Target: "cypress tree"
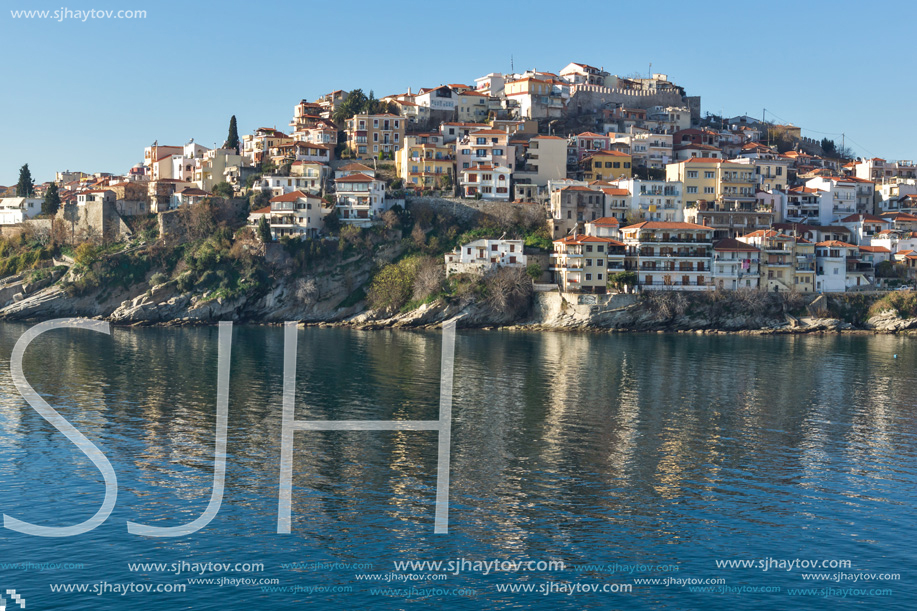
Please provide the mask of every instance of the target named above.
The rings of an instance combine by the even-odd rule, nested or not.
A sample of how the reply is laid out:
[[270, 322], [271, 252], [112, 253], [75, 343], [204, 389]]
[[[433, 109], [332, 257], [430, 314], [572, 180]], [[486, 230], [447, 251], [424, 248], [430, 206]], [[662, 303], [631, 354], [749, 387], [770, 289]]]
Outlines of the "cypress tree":
[[50, 216], [55, 216], [60, 206], [61, 201], [57, 184], [52, 182], [49, 188], [45, 195], [42, 205], [42, 214]]
[[225, 148], [229, 148], [238, 150], [239, 144], [239, 139], [237, 127], [237, 121], [235, 115], [233, 115], [230, 120], [228, 135], [225, 145]]
[[19, 180], [16, 189], [16, 193], [18, 197], [31, 197], [34, 193], [34, 185], [28, 165], [29, 164], [25, 164], [20, 168]]

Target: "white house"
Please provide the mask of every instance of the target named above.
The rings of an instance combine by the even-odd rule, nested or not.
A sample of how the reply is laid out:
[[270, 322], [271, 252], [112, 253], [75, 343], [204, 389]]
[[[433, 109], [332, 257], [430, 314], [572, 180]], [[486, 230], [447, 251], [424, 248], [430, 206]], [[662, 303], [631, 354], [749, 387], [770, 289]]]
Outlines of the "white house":
[[849, 287], [869, 285], [869, 281], [861, 271], [857, 269], [859, 260], [859, 251], [858, 246], [836, 240], [817, 242], [816, 247], [816, 290], [820, 292], [843, 292]]
[[464, 198], [475, 198], [479, 193], [482, 200], [497, 200], [508, 201], [510, 197], [510, 179], [512, 172], [510, 168], [505, 166], [497, 166], [484, 165], [462, 169], [461, 185]]
[[479, 239], [458, 247], [452, 252], [445, 254], [446, 272], [447, 276], [454, 273], [470, 273], [483, 274], [496, 267], [504, 266], [515, 267], [526, 267], [527, 263], [526, 257], [523, 253], [524, 240], [486, 239]]
[[212, 193], [196, 188], [185, 188], [183, 191], [172, 193], [170, 200], [169, 208], [173, 210], [178, 208], [183, 205], [191, 205], [201, 202], [204, 198], [212, 197]]
[[711, 279], [714, 287], [718, 289], [734, 290], [741, 288], [758, 288], [760, 275], [759, 267], [761, 252], [758, 248], [750, 244], [731, 238], [726, 238], [714, 244], [714, 250]]
[[[270, 201], [269, 221], [272, 238], [277, 239], [284, 236], [292, 236], [304, 239], [316, 236], [322, 229], [324, 225], [321, 198], [301, 191], [295, 191], [274, 197]], [[249, 216], [250, 222], [257, 223], [259, 215], [263, 211], [258, 211]]]
[[683, 185], [682, 181], [668, 180], [645, 180], [634, 178], [617, 180], [611, 184], [619, 188], [626, 189], [631, 195], [628, 203], [630, 208], [628, 212], [648, 221], [684, 222]]
[[114, 191], [106, 189], [96, 189], [81, 192], [77, 194], [77, 204], [82, 207], [88, 203], [99, 202], [103, 202], [114, 203], [116, 200], [116, 195]]
[[335, 208], [341, 221], [362, 226], [368, 226], [382, 214], [387, 209], [385, 197], [384, 182], [373, 177], [362, 173], [355, 173], [335, 179], [335, 190], [336, 203]]
[[42, 200], [38, 198], [9, 197], [5, 198], [0, 198], [0, 225], [8, 225], [17, 224], [40, 213]]

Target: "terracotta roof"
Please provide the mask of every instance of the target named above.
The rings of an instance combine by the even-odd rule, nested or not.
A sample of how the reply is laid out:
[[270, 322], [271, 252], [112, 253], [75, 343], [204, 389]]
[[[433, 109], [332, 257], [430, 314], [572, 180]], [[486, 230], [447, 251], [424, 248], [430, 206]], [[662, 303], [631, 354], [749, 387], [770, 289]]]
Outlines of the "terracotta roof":
[[368, 171], [372, 171], [372, 168], [357, 162], [353, 162], [337, 168], [337, 171], [356, 171], [361, 172]]
[[822, 193], [826, 191], [815, 188], [801, 186], [799, 187], [794, 187], [789, 189], [789, 192], [794, 193], [800, 193], [809, 194]]
[[885, 217], [889, 217], [895, 222], [901, 221], [906, 222], [917, 222], [917, 216], [912, 215], [908, 213], [896, 212], [888, 212], [890, 213], [885, 213], [879, 216]]
[[606, 138], [606, 139], [610, 138], [609, 136], [587, 131], [576, 135], [577, 138], [585, 137], [592, 138]]
[[604, 188], [600, 189], [607, 195], [616, 196], [626, 196], [630, 195], [630, 191], [626, 189], [614, 188]]
[[335, 179], [335, 182], [358, 182], [362, 183], [367, 182], [371, 182], [377, 180], [373, 177], [360, 173], [356, 173], [358, 174], [353, 174], [343, 177]]
[[583, 191], [593, 193], [597, 193], [597, 191], [593, 189], [583, 186], [576, 185], [572, 186], [563, 187], [560, 191]]
[[616, 227], [620, 225], [619, 220], [613, 217], [603, 217], [598, 219], [591, 221], [591, 224], [598, 226], [609, 226]]
[[250, 215], [257, 214], [268, 214], [272, 211], [271, 210], [270, 206], [269, 206], [250, 212]]
[[891, 251], [887, 248], [883, 246], [868, 246], [860, 245], [859, 250], [863, 252], [884, 253], [890, 253]]
[[848, 222], [852, 223], [861, 221], [877, 223], [887, 223], [890, 221], [871, 214], [854, 214], [844, 218], [839, 222]]
[[[293, 202], [301, 199], [310, 197], [309, 195], [301, 191], [297, 190], [289, 193], [274, 197], [269, 200], [271, 202]], [[310, 196], [314, 198], [316, 196]]]
[[684, 159], [684, 163], [724, 163], [724, 159], [714, 158], [699, 157], [695, 157], [685, 160]]
[[594, 157], [606, 156], [617, 157], [623, 157], [630, 158], [630, 155], [613, 150], [602, 150], [600, 151], [594, 151], [585, 158], [584, 157], [584, 161], [590, 159]]
[[733, 238], [726, 238], [714, 244], [713, 248], [718, 251], [735, 252], [759, 252], [759, 249], [749, 244], [737, 240]]
[[570, 244], [578, 244], [586, 242], [597, 243], [607, 243], [621, 246], [625, 245], [621, 242], [611, 238], [594, 236], [579, 235], [577, 236], [568, 236], [564, 238], [552, 241], [555, 243]]
[[816, 243], [816, 246], [820, 247], [853, 248], [857, 248], [857, 246], [849, 243], [843, 242], [836, 240], [825, 241]]
[[622, 231], [633, 229], [659, 229], [663, 230], [667, 229], [674, 230], [701, 230], [712, 231], [712, 228], [692, 223], [677, 222], [649, 221], [646, 221], [622, 228]]
[[560, 140], [564, 140], [564, 138], [559, 137], [551, 135], [539, 135], [532, 138], [533, 139], [541, 139]]
[[179, 193], [180, 195], [195, 196], [211, 196], [212, 194], [206, 191], [196, 188], [187, 188]]

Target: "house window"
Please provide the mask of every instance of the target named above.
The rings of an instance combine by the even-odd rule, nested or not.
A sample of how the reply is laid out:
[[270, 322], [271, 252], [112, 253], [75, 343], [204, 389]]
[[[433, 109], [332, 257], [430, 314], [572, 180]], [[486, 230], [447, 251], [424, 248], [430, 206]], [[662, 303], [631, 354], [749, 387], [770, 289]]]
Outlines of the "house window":
[[686, 188], [686, 192], [690, 194], [696, 194], [697, 192], [697, 187], [695, 186], [689, 186]]
[[592, 275], [591, 273], [587, 273], [585, 274], [585, 278], [587, 281], [591, 281], [592, 279]]
[[687, 172], [687, 177], [690, 178], [696, 178], [698, 177], [698, 173], [696, 170], [692, 170]]
[[591, 259], [585, 259], [585, 264], [587, 267], [591, 267], [592, 265], [593, 260]]
[[597, 279], [598, 281], [602, 281], [603, 279], [603, 275], [604, 274], [601, 273], [597, 274]]

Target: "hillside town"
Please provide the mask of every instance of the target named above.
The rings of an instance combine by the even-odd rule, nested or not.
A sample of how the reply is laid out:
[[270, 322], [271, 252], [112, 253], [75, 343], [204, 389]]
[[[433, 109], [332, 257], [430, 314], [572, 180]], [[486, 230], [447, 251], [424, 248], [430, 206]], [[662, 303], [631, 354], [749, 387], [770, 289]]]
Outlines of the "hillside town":
[[0, 230], [29, 226], [50, 232], [61, 218], [72, 237], [124, 238], [132, 217], [169, 214], [213, 197], [246, 199], [249, 225], [263, 240], [306, 239], [327, 235], [330, 227], [372, 228], [391, 210], [403, 210], [419, 200], [467, 205], [526, 206], [541, 216], [550, 248], [515, 238], [483, 238], [460, 244], [442, 256], [446, 273], [484, 274], [501, 267], [536, 268], [537, 289], [596, 294], [653, 290], [697, 291], [755, 289], [771, 292], [834, 293], [910, 286], [917, 280], [917, 166], [912, 161], [856, 158], [842, 142], [804, 138], [800, 127], [745, 115], [726, 117], [701, 112], [701, 96], [690, 96], [664, 73], [619, 77], [598, 66], [573, 62], [555, 72], [488, 73], [467, 84], [444, 84], [376, 98], [372, 92], [338, 90], [295, 104], [288, 126], [261, 127], [239, 137], [233, 116], [227, 141], [217, 149], [195, 143], [151, 144], [137, 154], [143, 158], [123, 174], [61, 169], [51, 181], [0, 188]]

